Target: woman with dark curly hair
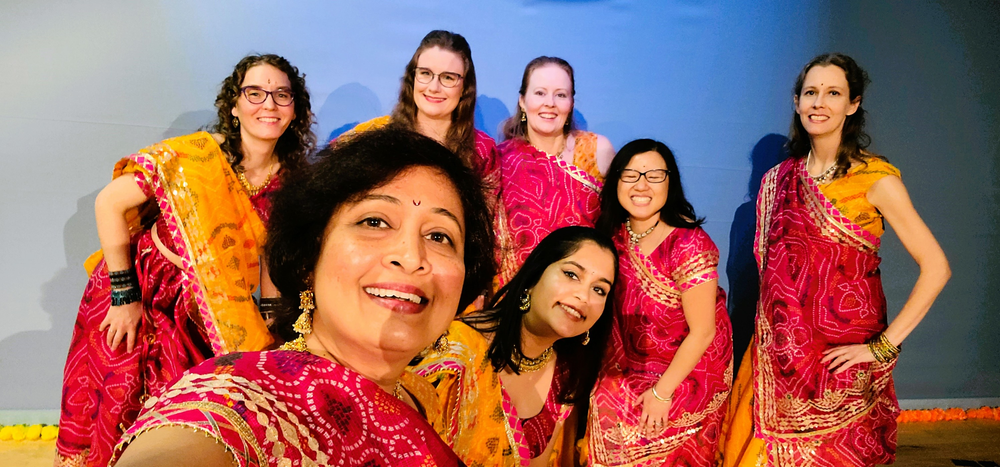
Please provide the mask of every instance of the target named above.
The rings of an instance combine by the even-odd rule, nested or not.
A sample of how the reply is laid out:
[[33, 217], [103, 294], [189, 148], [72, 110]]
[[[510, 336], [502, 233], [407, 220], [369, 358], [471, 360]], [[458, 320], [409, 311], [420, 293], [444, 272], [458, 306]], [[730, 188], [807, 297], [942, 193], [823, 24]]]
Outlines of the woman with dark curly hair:
[[405, 68], [401, 83], [398, 101], [391, 115], [380, 117], [357, 125], [346, 137], [392, 123], [432, 138], [445, 146], [456, 154], [486, 182], [489, 189], [495, 182], [496, 146], [494, 140], [485, 133], [475, 129], [474, 120], [477, 93], [476, 84], [476, 74], [470, 46], [462, 35], [448, 31], [433, 30], [424, 37]]
[[238, 350], [261, 350], [273, 341], [252, 296], [260, 283], [265, 298], [275, 294], [260, 266], [260, 242], [268, 219], [270, 198], [285, 178], [301, 166], [316, 140], [310, 131], [313, 118], [303, 76], [287, 60], [276, 55], [250, 55], [241, 60], [223, 83], [216, 101], [219, 119], [211, 133], [202, 132], [163, 141], [121, 160], [115, 167], [114, 178], [99, 194], [94, 207], [102, 250], [87, 262], [90, 278], [79, 311], [65, 369], [59, 437], [57, 441], [57, 465], [106, 465], [115, 442], [134, 421], [142, 402], [190, 367], [211, 356]]
[[283, 298], [274, 328], [289, 341], [277, 351], [236, 352], [198, 364], [159, 397], [150, 400], [115, 452], [122, 453], [117, 466], [312, 465], [401, 466], [456, 465], [460, 462], [425, 419], [438, 417], [439, 406], [431, 384], [405, 370], [412, 359], [442, 336], [458, 312], [489, 287], [494, 273], [492, 255], [493, 235], [480, 181], [454, 154], [430, 139], [416, 133], [392, 128], [372, 131], [321, 152], [321, 161], [307, 168], [276, 196], [266, 252], [275, 283]]
[[[850, 56], [834, 53], [817, 56], [804, 67], [795, 81], [789, 158], [765, 174], [758, 199], [755, 253], [760, 271], [760, 294], [754, 339], [743, 360], [734, 386], [723, 453], [726, 466], [771, 465], [863, 466], [891, 463], [895, 460], [897, 404], [892, 375], [903, 341], [923, 318], [950, 276], [949, 261], [913, 206], [897, 168], [867, 149], [870, 139], [865, 132], [864, 94], [869, 76]], [[887, 221], [921, 270], [910, 296], [890, 323], [882, 287], [878, 250]]]

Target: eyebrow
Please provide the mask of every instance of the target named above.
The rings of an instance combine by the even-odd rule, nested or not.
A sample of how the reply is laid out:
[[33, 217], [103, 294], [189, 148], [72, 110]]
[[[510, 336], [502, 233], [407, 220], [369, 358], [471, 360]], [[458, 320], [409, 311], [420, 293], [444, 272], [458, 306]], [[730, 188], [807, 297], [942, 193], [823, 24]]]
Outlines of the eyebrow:
[[[574, 266], [578, 268], [582, 271], [587, 271], [587, 269], [580, 264], [576, 262], [571, 260], [567, 260], [564, 264], [569, 264]], [[605, 278], [602, 277], [597, 280], [607, 283], [609, 286], [613, 286], [613, 283], [609, 280]]]
[[[379, 194], [368, 194], [359, 201], [382, 201], [399, 206], [403, 204], [399, 199], [389, 195]], [[454, 221], [459, 228], [460, 232], [464, 234], [464, 230], [461, 223], [456, 215], [447, 209], [438, 207], [432, 209], [433, 213], [446, 217]]]

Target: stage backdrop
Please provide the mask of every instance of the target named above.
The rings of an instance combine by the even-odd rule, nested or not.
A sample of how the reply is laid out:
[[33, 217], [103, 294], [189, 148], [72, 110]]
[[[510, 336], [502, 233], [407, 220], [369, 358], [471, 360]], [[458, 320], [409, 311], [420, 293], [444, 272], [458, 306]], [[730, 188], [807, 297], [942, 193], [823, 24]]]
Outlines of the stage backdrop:
[[[721, 284], [733, 294], [734, 321], [749, 323], [755, 279], [747, 242], [753, 227], [750, 204], [762, 172], [778, 160], [792, 113], [791, 86], [802, 64], [826, 50], [849, 53], [870, 71], [873, 82], [866, 102], [875, 149], [900, 168], [917, 208], [946, 249], [955, 275], [922, 325], [906, 341], [895, 379], [903, 399], [987, 398], [1000, 396], [1000, 276], [1000, 237], [997, 233], [1000, 84], [1000, 8], [995, 1], [965, 2], [800, 1], [546, 1], [542, 0], [382, 2], [147, 1], [63, 2], [5, 0], [0, 8], [0, 259], [0, 410], [41, 410], [51, 422], [59, 403], [63, 364], [86, 277], [81, 262], [99, 247], [92, 204], [118, 159], [153, 142], [199, 129], [213, 120], [217, 86], [241, 57], [250, 52], [282, 54], [306, 74], [321, 141], [354, 124], [389, 112], [394, 105], [403, 68], [423, 35], [433, 28], [462, 32], [472, 45], [479, 86], [477, 126], [495, 137], [497, 125], [514, 111], [523, 65], [540, 54], [564, 57], [576, 68], [578, 117], [585, 128], [608, 136], [616, 148], [635, 138], [652, 136], [675, 150], [689, 197], [722, 252]], [[883, 247], [885, 287], [893, 315], [902, 305], [918, 273], [915, 265], [890, 231]]]

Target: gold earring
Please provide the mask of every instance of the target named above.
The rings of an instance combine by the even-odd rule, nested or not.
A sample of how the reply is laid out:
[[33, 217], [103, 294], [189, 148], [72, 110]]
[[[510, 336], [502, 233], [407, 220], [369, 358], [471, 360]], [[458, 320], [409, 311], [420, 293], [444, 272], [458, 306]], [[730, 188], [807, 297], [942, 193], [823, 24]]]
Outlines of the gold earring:
[[521, 112], [521, 116], [520, 120], [521, 122], [525, 122], [527, 121], [526, 117], [526, 113], [522, 108]]
[[293, 340], [283, 344], [278, 348], [281, 350], [291, 350], [303, 352], [308, 351], [305, 340], [305, 335], [312, 333], [312, 312], [315, 308], [314, 301], [314, 294], [310, 289], [300, 292], [300, 308], [302, 312], [296, 321], [293, 325], [293, 330], [300, 335]]
[[581, 343], [584, 346], [588, 345], [588, 344], [590, 341], [589, 329], [588, 329], [585, 334], [585, 336]]
[[239, 120], [237, 117], [233, 117], [232, 122], [234, 128], [238, 128], [239, 126]]
[[530, 294], [526, 289], [522, 294], [520, 298], [520, 304], [519, 308], [521, 312], [525, 313], [530, 310]]
[[445, 353], [450, 347], [450, 342], [447, 337], [449, 332], [446, 330], [444, 334], [443, 334], [434, 342], [433, 347], [436, 352], [441, 353]]

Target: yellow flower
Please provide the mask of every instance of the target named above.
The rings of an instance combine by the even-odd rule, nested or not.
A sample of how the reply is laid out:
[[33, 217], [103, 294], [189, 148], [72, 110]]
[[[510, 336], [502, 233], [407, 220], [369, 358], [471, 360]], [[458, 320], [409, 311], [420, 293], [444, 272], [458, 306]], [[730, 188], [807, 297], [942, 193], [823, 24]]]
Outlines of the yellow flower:
[[36, 424], [30, 426], [26, 428], [25, 433], [25, 440], [39, 440], [42, 428], [41, 424]]
[[13, 426], [3, 426], [0, 430], [0, 441], [8, 441], [12, 439]]
[[11, 435], [11, 439], [15, 441], [21, 441], [25, 439], [25, 427], [22, 425], [14, 425]]
[[41, 439], [44, 441], [50, 441], [56, 439], [58, 432], [58, 426], [44, 426], [41, 430]]

